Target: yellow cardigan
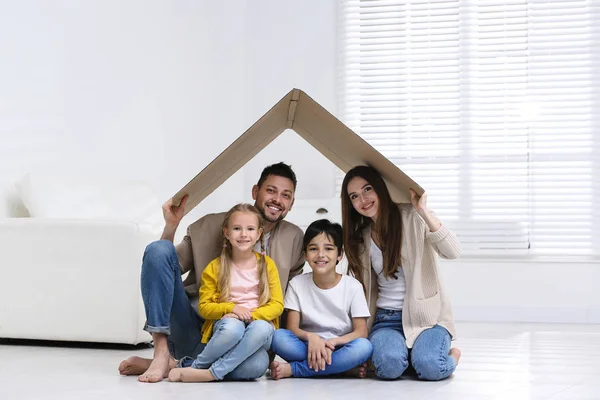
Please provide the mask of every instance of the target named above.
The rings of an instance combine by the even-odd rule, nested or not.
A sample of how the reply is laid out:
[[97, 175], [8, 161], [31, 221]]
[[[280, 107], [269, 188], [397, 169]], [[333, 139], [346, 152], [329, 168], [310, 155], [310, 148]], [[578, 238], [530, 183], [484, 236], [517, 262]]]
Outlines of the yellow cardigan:
[[[208, 343], [212, 335], [214, 322], [220, 319], [226, 314], [231, 313], [236, 303], [228, 302], [223, 303], [219, 301], [220, 292], [218, 288], [218, 275], [220, 264], [220, 259], [216, 258], [203, 270], [201, 284], [199, 292], [199, 301], [198, 305], [200, 315], [205, 321], [202, 327], [202, 343]], [[277, 267], [271, 257], [265, 256], [271, 297], [267, 303], [257, 308], [251, 313], [254, 320], [263, 320], [273, 322], [275, 329], [279, 328], [279, 317], [282, 313], [284, 309], [284, 300]], [[258, 262], [260, 255], [255, 252]]]

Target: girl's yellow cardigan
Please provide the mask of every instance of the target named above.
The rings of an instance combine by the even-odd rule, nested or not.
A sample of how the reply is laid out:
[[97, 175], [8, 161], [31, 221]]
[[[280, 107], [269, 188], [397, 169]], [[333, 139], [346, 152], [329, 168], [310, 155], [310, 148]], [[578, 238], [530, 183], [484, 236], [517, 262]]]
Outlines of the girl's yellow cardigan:
[[[218, 275], [220, 264], [220, 259], [216, 257], [204, 270], [202, 274], [202, 281], [199, 293], [199, 311], [200, 315], [205, 321], [202, 327], [202, 343], [208, 343], [212, 335], [214, 322], [220, 319], [226, 314], [231, 313], [236, 304], [229, 302], [219, 302], [220, 292], [218, 288]], [[271, 297], [267, 303], [257, 308], [251, 313], [254, 320], [272, 321], [276, 330], [279, 326], [279, 317], [282, 313], [284, 308], [284, 300], [277, 267], [271, 257], [265, 256]], [[258, 262], [260, 255], [255, 253]]]

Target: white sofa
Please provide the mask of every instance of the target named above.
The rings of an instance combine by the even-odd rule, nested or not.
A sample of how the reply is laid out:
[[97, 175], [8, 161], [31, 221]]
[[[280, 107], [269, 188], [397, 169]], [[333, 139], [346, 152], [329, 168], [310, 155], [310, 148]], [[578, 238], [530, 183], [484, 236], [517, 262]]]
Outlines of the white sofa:
[[[101, 203], [96, 209], [105, 213], [94, 215], [87, 207], [84, 216], [67, 200], [79, 197], [78, 189], [55, 183], [38, 185], [30, 181], [26, 184], [21, 184], [16, 192], [25, 205], [37, 209], [28, 216], [23, 215], [23, 208], [15, 204], [15, 191], [4, 191], [4, 206], [0, 214], [0, 338], [11, 338], [134, 344], [151, 341], [150, 335], [142, 330], [145, 320], [140, 290], [141, 259], [146, 245], [157, 238], [157, 231], [146, 221], [133, 221], [110, 212], [106, 196], [97, 196]], [[120, 198], [127, 197], [121, 186], [116, 195]], [[73, 214], [70, 218], [60, 213], [70, 208]], [[58, 200], [60, 204], [53, 212], [51, 203]], [[45, 196], [47, 200], [43, 207], [39, 207]], [[58, 199], [60, 192], [68, 199]], [[39, 189], [41, 185], [52, 190]], [[133, 205], [139, 209], [140, 201]], [[8, 198], [14, 204], [7, 204]], [[86, 201], [88, 206], [94, 201]], [[159, 204], [156, 211], [160, 212]]]

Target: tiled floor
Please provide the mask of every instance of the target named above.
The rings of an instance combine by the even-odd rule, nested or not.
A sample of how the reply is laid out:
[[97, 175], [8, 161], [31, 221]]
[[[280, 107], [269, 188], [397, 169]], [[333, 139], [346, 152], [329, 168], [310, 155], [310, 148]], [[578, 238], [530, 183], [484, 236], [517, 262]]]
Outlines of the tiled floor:
[[234, 399], [277, 398], [289, 400], [296, 399], [379, 399], [476, 400], [499, 399], [517, 400], [526, 399], [579, 400], [600, 399], [600, 325], [490, 324], [459, 323], [460, 340], [454, 343], [464, 352], [461, 363], [452, 378], [441, 382], [423, 382], [410, 378], [387, 382], [370, 379], [329, 379], [272, 381], [264, 377], [255, 382], [233, 382], [202, 384], [186, 384], [163, 382], [156, 384], [139, 384], [135, 377], [120, 377], [117, 372], [119, 361], [131, 355], [151, 355], [151, 349], [131, 349], [100, 346], [74, 347], [41, 346], [35, 343], [0, 342], [0, 400], [25, 399], [89, 400], [98, 399]]

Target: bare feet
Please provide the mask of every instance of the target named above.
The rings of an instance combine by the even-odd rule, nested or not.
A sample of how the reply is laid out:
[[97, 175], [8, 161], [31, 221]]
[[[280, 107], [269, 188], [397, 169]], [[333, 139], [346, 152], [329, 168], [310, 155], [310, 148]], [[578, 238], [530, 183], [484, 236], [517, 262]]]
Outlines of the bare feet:
[[152, 362], [152, 359], [143, 358], [135, 356], [134, 356], [122, 361], [119, 366], [119, 373], [122, 375], [140, 375], [146, 371], [150, 366]]
[[140, 374], [137, 381], [149, 383], [154, 383], [158, 382], [162, 380], [168, 376], [170, 370], [176, 366], [176, 360], [171, 357], [168, 353], [156, 357], [152, 360], [146, 371]]
[[181, 373], [181, 369], [183, 368], [174, 368], [169, 372], [168, 376], [168, 380], [171, 382], [182, 382], [181, 377], [182, 379]]
[[461, 351], [457, 348], [451, 348], [449, 354], [452, 357], [456, 360], [457, 365], [458, 365], [461, 355]]
[[216, 380], [212, 373], [207, 369], [196, 369], [189, 367], [185, 368], [174, 368], [169, 372], [168, 376], [169, 382], [210, 382]]
[[273, 361], [270, 366], [270, 370], [271, 378], [275, 380], [278, 380], [283, 378], [287, 378], [292, 376], [292, 372], [291, 365], [287, 363], [280, 363], [276, 361]]
[[357, 377], [363, 379], [361, 378], [366, 378], [367, 374], [367, 363], [363, 363], [363, 364], [359, 366], [347, 371], [343, 373], [343, 376], [351, 377], [355, 378]]

